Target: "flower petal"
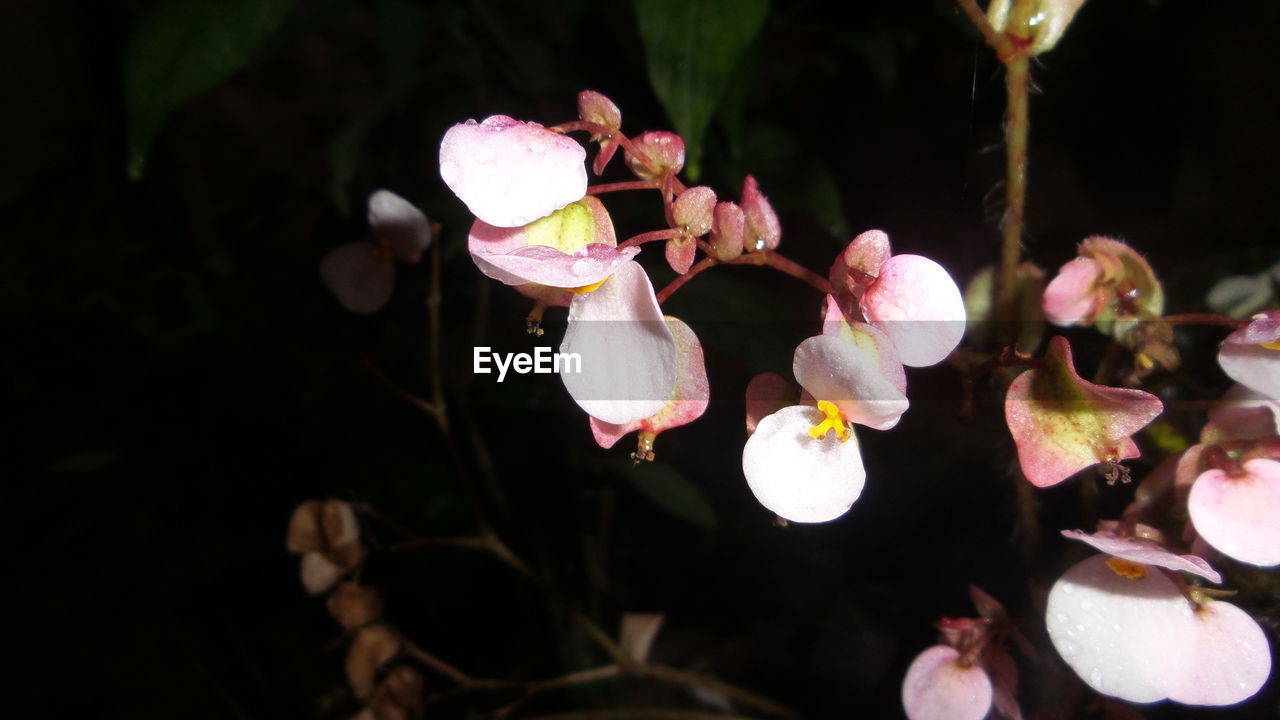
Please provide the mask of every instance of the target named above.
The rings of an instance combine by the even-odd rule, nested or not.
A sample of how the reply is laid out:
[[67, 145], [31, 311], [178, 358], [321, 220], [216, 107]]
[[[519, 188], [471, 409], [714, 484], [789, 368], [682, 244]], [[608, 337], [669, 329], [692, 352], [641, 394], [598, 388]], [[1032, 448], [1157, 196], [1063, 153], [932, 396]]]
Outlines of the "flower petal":
[[1091, 258], [1077, 257], [1062, 266], [1057, 274], [1043, 291], [1042, 308], [1048, 321], [1059, 326], [1091, 325], [1105, 297], [1094, 287], [1101, 274], [1099, 264]]
[[1151, 703], [1167, 698], [1169, 679], [1183, 677], [1193, 661], [1194, 616], [1190, 605], [1172, 581], [1160, 571], [1150, 571], [1137, 578], [1121, 577], [1109, 567], [1107, 555], [1094, 555], [1071, 567], [1053, 586], [1047, 600], [1046, 623], [1050, 639], [1064, 660], [1088, 686], [1100, 693], [1136, 703]]
[[651, 285], [642, 267], [634, 262], [626, 262], [595, 291], [575, 296], [570, 306], [568, 326], [559, 351], [580, 355], [582, 372], [560, 374], [565, 386], [578, 405], [590, 415], [608, 423], [623, 424], [649, 417], [660, 411], [670, 397], [676, 384], [678, 355], [675, 340], [660, 311]]
[[1155, 542], [1139, 538], [1124, 537], [1108, 531], [1098, 531], [1091, 534], [1078, 530], [1062, 530], [1061, 534], [1065, 537], [1083, 542], [1104, 553], [1138, 563], [1194, 574], [1216, 583], [1222, 583], [1220, 574], [1216, 571], [1202, 558], [1192, 555], [1178, 555], [1165, 549]]
[[794, 386], [777, 373], [767, 372], [758, 374], [749, 381], [745, 390], [746, 426], [748, 436], [754, 433], [756, 427], [761, 419], [785, 407], [796, 404], [799, 393]]
[[774, 513], [790, 521], [810, 523], [825, 522], [843, 515], [860, 495], [865, 482], [865, 472], [856, 435], [843, 443], [830, 434], [818, 440], [809, 435], [809, 428], [822, 421], [822, 412], [808, 406], [790, 406], [762, 419], [745, 445], [743, 453], [743, 469], [749, 487], [761, 504]]
[[958, 344], [964, 335], [966, 316], [964, 302], [957, 286], [942, 266], [923, 256], [906, 254], [891, 257], [881, 266], [879, 276], [865, 291], [860, 302], [862, 310], [868, 320], [882, 330], [892, 339], [903, 364], [912, 367], [927, 367], [943, 361]]
[[1266, 567], [1280, 565], [1280, 461], [1263, 458], [1254, 458], [1243, 463], [1244, 476], [1235, 479], [1219, 469], [1207, 470], [1199, 476], [1192, 487], [1188, 501], [1188, 511], [1198, 534], [1217, 550], [1239, 561]]
[[894, 346], [885, 334], [873, 327], [862, 323], [854, 323], [848, 333], [810, 337], [798, 346], [793, 357], [793, 372], [798, 382], [817, 400], [834, 402], [847, 420], [880, 430], [893, 428], [909, 406], [905, 393], [905, 374], [894, 353]]
[[1021, 468], [1029, 481], [1041, 488], [1057, 484], [1079, 471], [1096, 463], [1137, 457], [1140, 453], [1130, 437], [1161, 413], [1164, 405], [1154, 395], [1135, 389], [1105, 387], [1086, 381], [1075, 373], [1069, 344], [1061, 336], [1051, 339], [1045, 367], [1029, 370], [1015, 378], [1007, 393], [1005, 407], [1006, 420], [1017, 446]]
[[1241, 609], [1229, 603], [1211, 600], [1200, 606], [1196, 614], [1193, 655], [1195, 662], [1191, 664], [1187, 675], [1169, 684], [1169, 697], [1174, 701], [1190, 705], [1223, 706], [1238, 703], [1256, 694], [1268, 679], [1271, 668], [1271, 656], [1266, 636], [1256, 621]]
[[596, 198], [588, 196], [526, 226], [515, 228], [499, 228], [478, 220], [473, 224], [469, 237], [468, 248], [474, 262], [483, 274], [510, 285], [519, 285], [531, 282], [558, 288], [575, 288], [598, 283], [639, 253], [639, 248], [617, 249], [613, 226], [606, 210]]
[[902, 688], [902, 702], [908, 720], [982, 720], [990, 709], [993, 697], [993, 686], [987, 674], [977, 663], [964, 668], [958, 661], [961, 655], [953, 647], [938, 644], [925, 650], [913, 660], [905, 675]]
[[419, 209], [400, 196], [387, 190], [377, 190], [367, 200], [367, 220], [376, 237], [388, 243], [395, 257], [405, 263], [417, 263], [432, 240], [432, 230], [427, 218]]
[[371, 242], [354, 242], [341, 245], [329, 251], [322, 259], [319, 270], [322, 280], [342, 306], [349, 311], [361, 314], [369, 314], [377, 311], [389, 301], [394, 290], [395, 270], [391, 260], [379, 253], [378, 247]]
[[668, 429], [688, 424], [703, 414], [709, 402], [709, 389], [702, 347], [695, 333], [687, 324], [675, 317], [665, 316], [665, 320], [675, 342], [677, 350], [677, 370], [675, 387], [663, 407], [655, 414], [645, 419], [623, 424], [608, 423], [590, 416], [590, 424], [595, 438], [600, 447], [609, 448], [622, 436], [634, 430], [640, 429], [656, 435]]
[[586, 193], [585, 150], [574, 140], [536, 124], [518, 121], [504, 115], [494, 115], [479, 123], [473, 120], [455, 125], [447, 131], [441, 143], [439, 159], [441, 176], [449, 187], [468, 207], [478, 219], [496, 227], [515, 227], [525, 225], [583, 197]]
[[1275, 349], [1280, 342], [1280, 309], [1257, 315], [1247, 326], [1230, 334], [1221, 344], [1218, 360], [1225, 373], [1239, 383], [1273, 400], [1280, 401], [1280, 350]]

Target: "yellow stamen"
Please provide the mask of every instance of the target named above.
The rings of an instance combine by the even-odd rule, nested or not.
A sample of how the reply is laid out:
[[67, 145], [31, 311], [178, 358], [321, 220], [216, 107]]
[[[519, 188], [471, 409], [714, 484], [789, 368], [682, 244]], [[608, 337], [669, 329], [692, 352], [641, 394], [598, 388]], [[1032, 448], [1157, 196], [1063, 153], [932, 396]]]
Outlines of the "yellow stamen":
[[1116, 574], [1121, 577], [1129, 579], [1143, 579], [1147, 574], [1147, 569], [1144, 565], [1126, 560], [1118, 557], [1111, 557], [1106, 561], [1106, 565]]
[[834, 430], [840, 442], [846, 442], [851, 435], [849, 428], [843, 416], [838, 408], [834, 403], [827, 401], [818, 401], [817, 407], [825, 416], [821, 422], [811, 427], [808, 432], [814, 439], [823, 439], [829, 431]]
[[1273, 350], [1280, 351], [1280, 339], [1275, 341], [1260, 343], [1262, 347], [1268, 349]]
[[577, 294], [587, 294], [599, 288], [608, 278], [605, 278], [595, 283], [573, 288], [569, 288], [571, 291]]

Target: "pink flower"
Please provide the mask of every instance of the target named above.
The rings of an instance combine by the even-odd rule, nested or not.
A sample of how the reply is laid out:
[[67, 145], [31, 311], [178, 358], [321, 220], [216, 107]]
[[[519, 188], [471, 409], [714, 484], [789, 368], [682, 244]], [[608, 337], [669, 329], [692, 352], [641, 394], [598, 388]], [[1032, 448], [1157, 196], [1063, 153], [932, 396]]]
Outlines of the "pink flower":
[[[1046, 622], [1050, 639], [1064, 660], [1085, 683], [1100, 693], [1140, 704], [1167, 699], [1195, 705], [1230, 705], [1244, 700], [1256, 693], [1269, 677], [1271, 660], [1266, 638], [1253, 618], [1228, 603], [1208, 599], [1192, 590], [1193, 602], [1160, 567], [1113, 556], [1095, 555], [1073, 566], [1053, 585], [1046, 604]], [[1179, 557], [1166, 553], [1163, 560]]]
[[1104, 553], [1133, 562], [1189, 573], [1202, 577], [1214, 583], [1221, 583], [1221, 576], [1203, 559], [1194, 555], [1178, 555], [1167, 550], [1155, 541], [1134, 537], [1127, 537], [1108, 530], [1100, 530], [1091, 534], [1078, 530], [1062, 530], [1061, 534], [1065, 537], [1083, 542]]
[[1098, 463], [1114, 463], [1141, 455], [1131, 436], [1161, 413], [1164, 405], [1154, 396], [1141, 390], [1101, 386], [1080, 378], [1074, 368], [1070, 347], [1065, 338], [1057, 337], [1050, 340], [1045, 367], [1028, 370], [1015, 378], [1007, 393], [1005, 407], [1006, 420], [1016, 444], [1021, 468], [1028, 480], [1040, 488], [1055, 485], [1081, 470]]
[[981, 720], [986, 717], [992, 705], [993, 695], [992, 682], [981, 665], [965, 663], [956, 649], [945, 645], [936, 645], [925, 650], [911, 663], [904, 678], [902, 689], [902, 702], [908, 720]]
[[859, 496], [866, 479], [858, 444], [849, 423], [859, 423], [883, 430], [894, 426], [907, 407], [904, 376], [893, 346], [882, 331], [862, 323], [842, 323], [827, 323], [825, 328], [837, 328], [829, 334], [809, 338], [798, 346], [793, 358], [793, 374], [818, 406], [790, 405], [759, 419], [743, 451], [743, 469], [748, 485], [761, 504], [781, 517], [798, 522], [825, 522], [844, 514]]
[[1192, 486], [1188, 501], [1188, 511], [1197, 533], [1216, 550], [1242, 562], [1265, 567], [1280, 565], [1280, 461], [1264, 458], [1254, 458], [1244, 462], [1239, 476], [1233, 476], [1220, 469], [1209, 469], [1199, 475]]
[[439, 159], [441, 176], [449, 187], [482, 222], [497, 227], [515, 227], [525, 225], [585, 196], [586, 190], [585, 150], [574, 140], [535, 123], [522, 122], [503, 115], [494, 115], [479, 123], [473, 120], [455, 125], [447, 131], [441, 143]]
[[366, 242], [345, 243], [327, 253], [321, 261], [320, 270], [321, 278], [343, 307], [352, 312], [364, 314], [372, 313], [384, 306], [393, 293], [395, 276], [393, 259], [415, 265], [432, 240], [432, 229], [428, 220], [420, 210], [399, 196], [387, 190], [377, 190], [368, 199], [367, 217], [378, 244]]
[[580, 372], [561, 372], [561, 378], [573, 399], [589, 415], [605, 423], [624, 425], [651, 417], [661, 412], [671, 398], [676, 386], [678, 361], [677, 341], [659, 309], [653, 289], [642, 267], [634, 262], [625, 262], [595, 289], [576, 294], [570, 305], [567, 328], [559, 351], [578, 355], [581, 360]]
[[641, 431], [639, 447], [633, 458], [647, 460], [653, 460], [652, 444], [657, 435], [665, 430], [692, 422], [702, 415], [709, 403], [709, 388], [701, 345], [692, 329], [681, 320], [668, 316], [664, 318], [677, 346], [676, 382], [671, 394], [658, 412], [644, 419], [620, 424], [609, 423], [590, 416], [590, 425], [596, 441], [602, 448], [610, 448], [624, 435], [635, 430]]
[[878, 229], [860, 233], [837, 258], [831, 269], [831, 280], [846, 317], [857, 320], [859, 315], [885, 333], [892, 340], [902, 364], [913, 367], [931, 366], [945, 359], [963, 338], [966, 322], [965, 306], [959, 289], [945, 269], [932, 260], [916, 255], [891, 255], [888, 236]]
[[1228, 376], [1245, 386], [1272, 400], [1280, 401], [1280, 310], [1271, 310], [1254, 316], [1248, 325], [1230, 334], [1221, 344], [1218, 359], [1221, 366]]

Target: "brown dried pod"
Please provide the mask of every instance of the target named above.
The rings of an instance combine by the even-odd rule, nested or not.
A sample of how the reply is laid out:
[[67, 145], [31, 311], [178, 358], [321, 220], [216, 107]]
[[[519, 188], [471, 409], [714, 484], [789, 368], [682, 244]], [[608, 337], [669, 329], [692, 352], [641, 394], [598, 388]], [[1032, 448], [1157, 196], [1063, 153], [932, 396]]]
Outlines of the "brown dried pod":
[[380, 668], [393, 658], [399, 651], [401, 644], [398, 634], [385, 624], [375, 624], [361, 628], [357, 633], [348, 652], [345, 665], [348, 682], [357, 698], [364, 700], [369, 698], [375, 687], [377, 674]]
[[326, 604], [330, 613], [340, 625], [349, 630], [370, 624], [381, 617], [383, 606], [380, 596], [375, 589], [360, 585], [349, 580], [338, 585], [328, 597]]

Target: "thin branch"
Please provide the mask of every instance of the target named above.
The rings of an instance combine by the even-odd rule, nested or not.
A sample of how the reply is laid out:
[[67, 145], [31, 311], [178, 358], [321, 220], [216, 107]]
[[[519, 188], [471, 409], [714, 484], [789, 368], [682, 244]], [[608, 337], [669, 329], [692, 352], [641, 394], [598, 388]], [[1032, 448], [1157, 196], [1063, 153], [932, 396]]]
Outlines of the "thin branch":
[[1162, 321], [1171, 325], [1213, 325], [1225, 327], [1235, 330], [1248, 325], [1251, 320], [1233, 318], [1228, 316], [1208, 313], [1189, 313], [1171, 315], [1161, 318]]
[[470, 676], [446, 662], [427, 652], [406, 638], [402, 637], [402, 645], [405, 652], [420, 662], [453, 681], [456, 685], [463, 686], [469, 685], [474, 682]]

